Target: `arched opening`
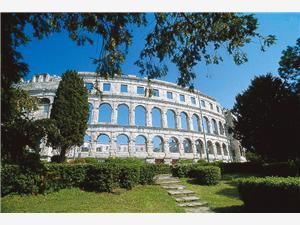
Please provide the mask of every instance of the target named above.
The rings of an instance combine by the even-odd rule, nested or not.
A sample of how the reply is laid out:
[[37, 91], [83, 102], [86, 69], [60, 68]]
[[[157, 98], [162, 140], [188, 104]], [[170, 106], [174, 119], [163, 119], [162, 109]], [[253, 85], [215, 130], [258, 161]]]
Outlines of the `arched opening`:
[[204, 121], [204, 132], [208, 134], [211, 133], [210, 128], [210, 123], [208, 118], [207, 117], [203, 117]]
[[172, 153], [178, 153], [179, 151], [179, 145], [178, 141], [175, 137], [171, 137], [168, 142], [169, 146], [169, 151]]
[[221, 122], [219, 120], [219, 126], [220, 134], [223, 135], [224, 135], [224, 128]]
[[112, 108], [110, 104], [106, 103], [104, 103], [100, 105], [99, 110], [98, 122], [109, 123], [111, 123]]
[[215, 143], [216, 147], [217, 155], [222, 155], [221, 147], [219, 143], [217, 142]]
[[124, 134], [121, 134], [117, 136], [117, 150], [120, 152], [128, 152], [129, 148], [129, 140], [128, 136]]
[[207, 146], [209, 154], [214, 154], [213, 145], [211, 141], [207, 141]]
[[191, 142], [190, 140], [186, 138], [185, 140], [184, 138], [183, 144], [184, 152], [187, 153], [192, 153], [192, 149]]
[[213, 134], [219, 135], [218, 134], [218, 128], [217, 123], [215, 119], [212, 119], [212, 124]]
[[135, 111], [135, 125], [138, 126], [146, 126], [146, 110], [143, 106], [139, 105], [140, 106], [136, 106]]
[[100, 134], [97, 139], [97, 144], [96, 151], [99, 152], [109, 152], [110, 146], [110, 139], [108, 135], [104, 134]]
[[81, 152], [89, 152], [89, 151], [91, 147], [91, 138], [90, 136], [86, 134], [84, 137], [84, 143], [82, 147], [81, 148]]
[[120, 104], [119, 106], [118, 104], [117, 124], [120, 125], [129, 125], [129, 107], [125, 104]]
[[224, 155], [227, 156], [228, 156], [228, 152], [227, 147], [223, 142], [222, 146]]
[[50, 99], [46, 98], [43, 98], [39, 99], [39, 105], [44, 114], [48, 115], [50, 107]]
[[170, 109], [168, 109], [167, 112], [167, 124], [168, 128], [170, 128], [175, 129], [176, 127], [176, 115], [174, 111]]
[[135, 148], [137, 152], [146, 152], [147, 150], [147, 141], [146, 137], [143, 136], [143, 135], [139, 135], [136, 137], [135, 144]]
[[153, 152], [163, 152], [163, 139], [159, 136], [155, 136], [152, 141], [153, 145]]
[[199, 132], [201, 131], [200, 124], [199, 120], [200, 122], [198, 115], [194, 114], [193, 114], [192, 118], [193, 124], [193, 130]]
[[188, 130], [188, 117], [186, 113], [185, 112], [181, 112], [180, 117], [181, 115], [181, 129], [186, 130]]
[[157, 127], [161, 128], [162, 126], [162, 117], [161, 110], [159, 108], [155, 107], [152, 110], [152, 127]]
[[91, 124], [92, 123], [92, 119], [93, 115], [92, 117], [93, 110], [93, 106], [90, 102], [89, 104], [89, 109], [88, 120], [88, 124]]
[[205, 154], [204, 150], [204, 146], [203, 142], [199, 139], [195, 141], [196, 148], [196, 152], [199, 154], [204, 155]]

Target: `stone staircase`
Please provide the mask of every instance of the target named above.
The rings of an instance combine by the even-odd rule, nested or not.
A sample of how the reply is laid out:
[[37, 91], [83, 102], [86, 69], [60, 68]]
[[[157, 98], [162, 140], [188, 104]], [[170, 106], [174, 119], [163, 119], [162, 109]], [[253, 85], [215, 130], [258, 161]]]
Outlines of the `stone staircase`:
[[193, 191], [186, 189], [186, 186], [182, 185], [180, 180], [176, 177], [171, 176], [171, 174], [162, 174], [155, 177], [155, 182], [160, 185], [165, 189], [166, 189], [169, 195], [170, 195], [176, 200], [177, 204], [185, 209], [185, 212], [192, 213], [207, 213], [212, 212], [207, 205], [207, 203], [200, 200], [201, 199], [195, 195], [197, 194]]

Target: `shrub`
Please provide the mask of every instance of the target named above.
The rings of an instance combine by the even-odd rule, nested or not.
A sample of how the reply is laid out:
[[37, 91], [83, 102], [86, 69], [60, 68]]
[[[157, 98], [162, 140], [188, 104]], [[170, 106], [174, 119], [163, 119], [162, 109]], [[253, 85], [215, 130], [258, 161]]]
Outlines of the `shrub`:
[[59, 190], [59, 189], [75, 187], [81, 187], [83, 182], [84, 182], [87, 171], [88, 165], [64, 164], [50, 163], [52, 164], [45, 164], [45, 169], [46, 169], [44, 177], [44, 180], [45, 192], [50, 192]]
[[112, 191], [116, 184], [114, 179], [115, 171], [116, 168], [112, 165], [103, 163], [104, 164], [94, 165], [89, 165], [87, 169], [87, 171], [83, 185], [84, 189], [89, 191], [104, 192], [112, 192]]
[[131, 165], [122, 165], [119, 171], [119, 186], [122, 188], [131, 189], [137, 184], [140, 182], [140, 166], [138, 166], [133, 164]]
[[221, 178], [221, 171], [219, 167], [213, 166], [200, 166], [193, 168], [190, 172], [190, 176], [196, 179], [196, 181], [198, 184], [207, 185], [216, 185], [219, 181]]
[[153, 184], [154, 182], [154, 177], [157, 173], [157, 166], [159, 165], [151, 164], [145, 164], [140, 167], [140, 178], [139, 183], [143, 185], [146, 184]]
[[59, 155], [53, 155], [51, 158], [51, 162], [56, 163], [60, 163], [61, 161], [61, 156]]
[[281, 176], [285, 177], [290, 176], [299, 176], [300, 169], [300, 165], [299, 161], [289, 161], [287, 162], [281, 162], [271, 163], [267, 164], [267, 163], [262, 165], [263, 169], [262, 171], [264, 175], [269, 176]]
[[179, 159], [177, 163], [180, 164], [188, 164], [193, 163], [193, 159]]
[[41, 176], [33, 171], [29, 169], [21, 168], [20, 166], [16, 165], [2, 165], [1, 170], [1, 195], [2, 197], [10, 193], [27, 194], [36, 194], [40, 193], [41, 187]]
[[222, 163], [221, 166], [222, 173], [257, 173], [261, 173], [263, 169], [262, 170], [262, 165], [261, 163], [245, 162], [232, 162], [230, 163]]
[[286, 178], [280, 177], [267, 177], [263, 178], [251, 177], [250, 178], [238, 179], [238, 189], [240, 197], [243, 201], [246, 209], [251, 212], [300, 212], [300, 178], [294, 178], [290, 177]]
[[111, 158], [105, 159], [105, 163], [115, 164], [120, 165], [129, 164], [133, 164], [140, 165], [145, 164], [145, 161], [142, 159], [136, 158], [136, 157], [120, 158], [116, 157], [118, 158], [109, 157]]
[[155, 173], [156, 175], [161, 174], [167, 174], [171, 173], [171, 168], [173, 168], [169, 165], [165, 164], [155, 164], [154, 163], [155, 167], [153, 167], [155, 171]]
[[82, 164], [86, 163], [91, 164], [98, 164], [99, 162], [99, 160], [95, 158], [89, 157], [85, 157], [87, 158], [77, 158], [73, 160], [70, 160], [69, 163], [72, 164]]
[[193, 168], [197, 166], [197, 164], [191, 163], [188, 163], [184, 164], [178, 164], [173, 166], [172, 171], [172, 175], [176, 177], [188, 177], [191, 170]]

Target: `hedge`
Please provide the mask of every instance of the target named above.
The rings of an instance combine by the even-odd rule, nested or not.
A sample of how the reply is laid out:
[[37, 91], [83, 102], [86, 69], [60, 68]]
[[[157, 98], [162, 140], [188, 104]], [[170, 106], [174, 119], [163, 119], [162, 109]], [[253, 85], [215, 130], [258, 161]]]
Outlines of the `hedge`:
[[186, 163], [184, 164], [178, 164], [173, 166], [172, 169], [172, 175], [176, 177], [189, 177], [190, 175], [190, 171], [200, 165], [196, 164], [197, 163]]
[[193, 168], [190, 172], [190, 177], [195, 178], [195, 179], [198, 184], [205, 185], [217, 185], [221, 178], [221, 171], [219, 167], [213, 166], [200, 166]]
[[289, 162], [284, 162], [270, 163], [266, 163], [262, 165], [263, 170], [262, 170], [264, 175], [269, 176], [281, 176], [285, 177], [292, 176], [299, 176], [300, 172], [300, 165], [299, 161], [287, 161]]
[[79, 187], [89, 191], [104, 192], [111, 192], [116, 187], [130, 189], [139, 184], [154, 184], [154, 176], [161, 173], [170, 173], [170, 165], [161, 165], [149, 164], [137, 159], [110, 159], [105, 162], [94, 162], [91, 164], [81, 162], [73, 163], [44, 163], [39, 169], [25, 168], [18, 165], [2, 165], [1, 170], [1, 185], [2, 183], [1, 195], [4, 196], [11, 193], [26, 194], [48, 193], [65, 188]]
[[251, 212], [300, 212], [300, 178], [290, 177], [285, 178], [283, 177], [267, 177], [263, 178], [251, 177], [250, 178], [238, 179], [238, 189], [240, 197], [244, 203], [245, 209]]

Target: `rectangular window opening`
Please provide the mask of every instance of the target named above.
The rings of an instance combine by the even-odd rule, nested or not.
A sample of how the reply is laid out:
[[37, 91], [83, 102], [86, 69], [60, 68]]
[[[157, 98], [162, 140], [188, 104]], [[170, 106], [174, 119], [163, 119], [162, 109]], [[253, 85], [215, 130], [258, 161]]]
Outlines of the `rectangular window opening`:
[[111, 85], [110, 83], [104, 83], [103, 86], [103, 91], [107, 91], [106, 92], [110, 91]]
[[137, 89], [137, 94], [143, 94], [143, 96], [145, 92], [145, 88], [140, 86], [138, 86]]
[[128, 85], [126, 85], [122, 84], [121, 87], [121, 93], [127, 93], [128, 91]]

